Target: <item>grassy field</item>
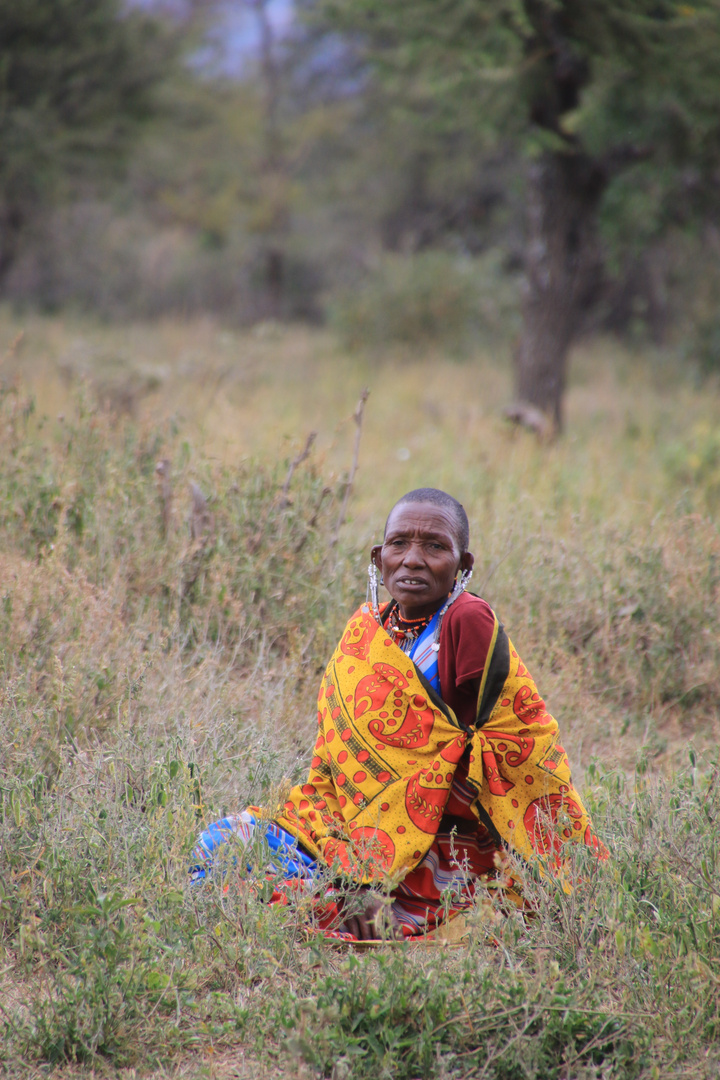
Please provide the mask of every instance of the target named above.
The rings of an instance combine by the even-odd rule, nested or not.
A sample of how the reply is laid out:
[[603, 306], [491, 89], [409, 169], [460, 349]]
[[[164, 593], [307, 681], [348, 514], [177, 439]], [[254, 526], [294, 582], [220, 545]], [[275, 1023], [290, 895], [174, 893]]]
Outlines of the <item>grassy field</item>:
[[[0, 520], [0, 636], [3, 671], [0, 786], [0, 1065], [8, 1075], [241, 1076], [553, 1078], [717, 1077], [720, 1067], [720, 872], [717, 835], [720, 795], [716, 744], [720, 695], [720, 536], [720, 391], [665, 357], [600, 341], [576, 350], [564, 440], [547, 448], [506, 425], [499, 413], [511, 395], [507, 351], [452, 360], [439, 353], [349, 356], [325, 333], [266, 325], [242, 336], [209, 322], [114, 327], [0, 313]], [[300, 914], [263, 906], [231, 870], [231, 889], [189, 890], [187, 857], [201, 823], [251, 802], [270, 803], [286, 781], [301, 775], [311, 739], [316, 683], [345, 615], [363, 594], [367, 551], [397, 496], [420, 484], [445, 487], [463, 500], [470, 516], [477, 571], [472, 587], [494, 604], [558, 720], [599, 831], [613, 852], [609, 865], [579, 867], [580, 886], [570, 898], [548, 886], [532, 885], [536, 916], [526, 925], [509, 918], [489, 931], [479, 911], [468, 948], [345, 954], [307, 941]], [[357, 477], [344, 521], [342, 506], [357, 428], [352, 416], [363, 387], [371, 390], [363, 418]], [[282, 494], [290, 465], [313, 430], [318, 439]]]

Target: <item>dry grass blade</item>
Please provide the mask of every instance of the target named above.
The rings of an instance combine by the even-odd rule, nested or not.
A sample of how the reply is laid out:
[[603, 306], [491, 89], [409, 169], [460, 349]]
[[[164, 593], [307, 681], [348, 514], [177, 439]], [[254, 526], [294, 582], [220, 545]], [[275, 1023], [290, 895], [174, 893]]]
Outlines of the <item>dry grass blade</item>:
[[[30, 319], [21, 358], [6, 356], [0, 388], [0, 907], [0, 1072], [14, 1076], [170, 1075], [329, 1076], [352, 1080], [520, 1076], [648, 1080], [663, 1075], [716, 1080], [719, 1062], [720, 770], [714, 760], [720, 680], [720, 487], [715, 388], [696, 389], [683, 371], [657, 370], [652, 357], [621, 355], [607, 343], [582, 345], [568, 402], [569, 436], [547, 448], [513, 435], [497, 416], [508, 387], [503, 362], [478, 354], [471, 365], [449, 362], [439, 350], [419, 358], [388, 356], [379, 368], [340, 353], [324, 334], [291, 330], [276, 339], [238, 341], [237, 372], [214, 353], [220, 339], [210, 323], [131, 329], [79, 325]], [[558, 719], [598, 831], [613, 854], [605, 866], [576, 859], [571, 896], [546, 881], [525, 882], [532, 917], [487, 918], [482, 905], [468, 915], [468, 942], [338, 948], [308, 935], [303, 908], [268, 904], [272, 881], [249, 887], [247, 865], [230, 849], [226, 869], [198, 890], [187, 882], [197, 833], [211, 821], [249, 805], [270, 806], [304, 773], [315, 736], [318, 676], [362, 590], [360, 555], [399, 493], [424, 483], [460, 494], [470, 516], [478, 575]], [[138, 399], [136, 419], [112, 417], [82, 391], [71, 398], [56, 369], [78, 335], [98, 342], [85, 353], [157, 359], [173, 376]], [[363, 392], [353, 415], [350, 469], [326, 419], [345, 413], [365, 379], [372, 378], [373, 410]], [[201, 388], [216, 365], [229, 375], [208, 416]], [[280, 432], [307, 431], [317, 431], [279, 461]], [[179, 527], [177, 497], [190, 483], [187, 531]], [[4, 341], [18, 337], [5, 312]]]
[[339, 513], [329, 545], [333, 548], [338, 542], [341, 530], [346, 518], [349, 501], [358, 468], [364, 409], [370, 393], [369, 389], [362, 390], [362, 392], [353, 416], [353, 420], [356, 426], [352, 460], [348, 475], [343, 487], [343, 495]]

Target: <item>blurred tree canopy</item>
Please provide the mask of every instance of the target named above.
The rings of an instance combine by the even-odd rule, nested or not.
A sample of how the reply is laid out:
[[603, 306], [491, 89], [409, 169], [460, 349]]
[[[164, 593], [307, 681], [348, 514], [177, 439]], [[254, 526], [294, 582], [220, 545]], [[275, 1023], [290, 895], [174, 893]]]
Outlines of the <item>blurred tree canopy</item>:
[[0, 0], [0, 280], [8, 272], [16, 255], [21, 232], [41, 200], [46, 203], [58, 193], [103, 175], [112, 175], [127, 154], [140, 126], [152, 115], [156, 106], [154, 92], [169, 66], [174, 48], [162, 24], [138, 11], [126, 11], [120, 0]]
[[523, 331], [517, 353], [517, 392], [520, 400], [547, 412], [559, 428], [568, 350], [589, 297], [597, 287], [600, 261], [598, 229], [603, 213], [606, 230], [621, 244], [646, 245], [671, 221], [688, 217], [717, 195], [720, 154], [720, 2], [704, 0], [692, 5], [659, 0], [426, 0], [322, 0], [324, 16], [340, 32], [352, 34], [387, 86], [403, 93], [409, 110], [430, 110], [440, 123], [457, 114], [474, 117], [479, 128], [500, 138], [516, 137], [528, 156]]
[[[674, 317], [702, 303], [704, 344], [707, 370], [720, 364], [720, 0], [683, 4], [656, 0], [293, 0], [94, 0], [0, 0], [0, 291], [8, 297], [52, 307], [75, 304], [112, 318], [213, 311], [242, 324], [269, 318], [332, 319], [350, 343], [375, 346], [390, 338], [417, 347], [430, 337], [459, 348], [479, 332], [515, 344], [518, 400], [561, 423], [568, 350], [579, 332], [596, 327], [649, 332], [660, 341]], [[719, 271], [704, 274], [714, 258]]]

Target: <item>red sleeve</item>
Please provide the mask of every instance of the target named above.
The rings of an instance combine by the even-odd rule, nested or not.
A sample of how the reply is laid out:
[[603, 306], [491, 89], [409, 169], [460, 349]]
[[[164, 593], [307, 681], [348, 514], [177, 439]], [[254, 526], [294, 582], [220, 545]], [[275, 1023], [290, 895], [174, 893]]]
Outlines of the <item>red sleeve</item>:
[[464, 593], [449, 610], [444, 618], [441, 633], [439, 660], [441, 686], [459, 685], [468, 680], [481, 677], [495, 626], [495, 618], [492, 610], [484, 600]]
[[449, 610], [443, 620], [438, 658], [441, 695], [446, 704], [451, 707], [462, 724], [469, 726], [475, 722], [479, 686], [495, 626], [495, 616], [489, 605], [479, 597], [463, 594]]

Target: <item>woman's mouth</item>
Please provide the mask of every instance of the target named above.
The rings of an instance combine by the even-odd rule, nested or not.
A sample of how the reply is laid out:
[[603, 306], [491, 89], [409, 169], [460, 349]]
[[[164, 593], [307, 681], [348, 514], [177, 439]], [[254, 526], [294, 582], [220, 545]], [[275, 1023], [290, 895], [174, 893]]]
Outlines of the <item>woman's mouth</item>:
[[404, 588], [414, 589], [427, 587], [427, 583], [424, 579], [409, 577], [398, 578], [396, 583]]

